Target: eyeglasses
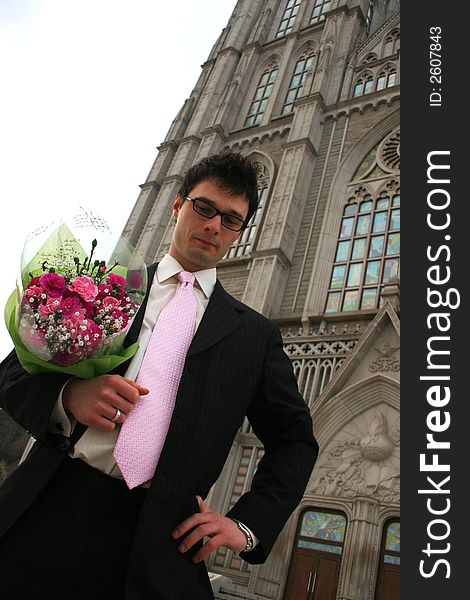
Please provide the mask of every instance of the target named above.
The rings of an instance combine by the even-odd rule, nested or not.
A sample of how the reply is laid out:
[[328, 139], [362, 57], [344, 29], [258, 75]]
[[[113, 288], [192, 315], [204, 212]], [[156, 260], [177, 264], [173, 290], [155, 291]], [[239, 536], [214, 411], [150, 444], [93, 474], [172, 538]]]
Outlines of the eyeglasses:
[[202, 198], [191, 198], [186, 195], [185, 199], [191, 201], [193, 206], [193, 210], [200, 215], [208, 219], [212, 219], [215, 215], [220, 215], [222, 225], [228, 229], [238, 232], [242, 230], [245, 225], [245, 221], [234, 215], [217, 210], [212, 204]]

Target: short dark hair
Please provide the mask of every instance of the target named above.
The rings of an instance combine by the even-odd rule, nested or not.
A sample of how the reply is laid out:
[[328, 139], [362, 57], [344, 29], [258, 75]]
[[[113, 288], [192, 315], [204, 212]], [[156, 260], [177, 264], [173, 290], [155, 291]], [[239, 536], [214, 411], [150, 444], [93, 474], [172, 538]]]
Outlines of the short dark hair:
[[178, 194], [184, 199], [199, 182], [206, 180], [212, 180], [222, 189], [234, 195], [245, 195], [248, 201], [248, 213], [243, 226], [246, 226], [258, 207], [259, 202], [257, 186], [257, 173], [253, 163], [239, 153], [227, 151], [220, 154], [212, 155], [204, 158], [198, 163], [194, 165], [187, 171]]

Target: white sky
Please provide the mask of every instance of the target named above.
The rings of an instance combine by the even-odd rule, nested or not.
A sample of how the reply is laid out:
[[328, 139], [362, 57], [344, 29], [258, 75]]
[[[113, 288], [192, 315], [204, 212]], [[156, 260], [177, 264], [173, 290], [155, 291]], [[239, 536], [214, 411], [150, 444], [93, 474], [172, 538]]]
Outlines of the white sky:
[[[236, 0], [52, 0], [0, 0], [0, 197], [2, 210], [0, 219], [1, 253], [0, 306], [2, 310], [19, 274], [21, 254], [26, 235], [38, 226], [49, 222], [60, 215], [66, 205], [79, 202], [94, 209], [117, 232], [121, 231], [139, 194], [139, 185], [145, 181], [157, 152], [156, 148], [163, 140], [176, 114], [196, 83], [202, 65], [235, 7]], [[0, 359], [11, 350], [12, 344], [2, 318], [0, 325]]]

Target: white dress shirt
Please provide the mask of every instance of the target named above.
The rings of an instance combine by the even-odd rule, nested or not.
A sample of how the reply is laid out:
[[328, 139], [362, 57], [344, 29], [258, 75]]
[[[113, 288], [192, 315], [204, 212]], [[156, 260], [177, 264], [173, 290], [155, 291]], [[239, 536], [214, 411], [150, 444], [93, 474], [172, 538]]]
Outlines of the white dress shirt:
[[[139, 338], [139, 347], [132, 359], [124, 377], [134, 381], [137, 376], [154, 326], [161, 311], [174, 295], [180, 284], [174, 275], [183, 270], [180, 264], [168, 254], [163, 257], [156, 270], [151, 288]], [[114, 477], [123, 478], [113, 456], [114, 447], [121, 427], [117, 426], [114, 430], [109, 432], [89, 427], [79, 440], [70, 454], [71, 458], [78, 458], [105, 473]], [[211, 268], [194, 273], [197, 284], [194, 288], [197, 301], [196, 330], [201, 321], [216, 282], [216, 268]], [[63, 407], [61, 393], [51, 416], [50, 425], [51, 431], [67, 436], [71, 435], [75, 423], [70, 420]]]

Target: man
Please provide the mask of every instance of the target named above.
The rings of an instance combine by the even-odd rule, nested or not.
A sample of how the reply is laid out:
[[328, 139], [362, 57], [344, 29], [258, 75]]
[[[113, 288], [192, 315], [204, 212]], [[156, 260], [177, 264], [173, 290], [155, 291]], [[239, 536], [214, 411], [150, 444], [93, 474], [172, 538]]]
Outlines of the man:
[[[84, 381], [57, 374], [27, 375], [12, 352], [0, 369], [0, 403], [37, 440], [28, 456], [0, 489], [0, 588], [5, 597], [53, 600], [57, 598], [125, 598], [129, 600], [204, 600], [213, 597], [203, 559], [220, 546], [226, 546], [253, 564], [265, 561], [282, 527], [302, 497], [318, 451], [308, 410], [300, 396], [289, 359], [283, 351], [281, 333], [272, 322], [228, 295], [216, 279], [215, 267], [243, 231], [257, 206], [256, 174], [251, 164], [239, 154], [227, 153], [206, 158], [188, 171], [172, 208], [176, 224], [168, 256], [149, 268], [149, 290], [126, 342], [141, 341], [138, 352], [120, 372]], [[146, 453], [148, 444], [137, 438], [132, 449], [118, 450], [144, 407], [154, 407], [152, 393], [161, 404], [160, 375], [147, 387], [141, 372], [148, 370], [152, 378], [151, 346], [168, 305], [187, 286], [195, 303], [195, 332], [184, 358], [175, 403], [171, 408], [156, 465], [140, 484], [125, 484], [120, 461], [138, 448]], [[225, 517], [213, 511], [202, 501], [220, 474], [237, 431], [246, 415], [266, 450], [250, 488]], [[138, 427], [154, 426], [149, 419]], [[195, 282], [177, 282], [183, 276]], [[180, 335], [169, 335], [168, 344]]]

